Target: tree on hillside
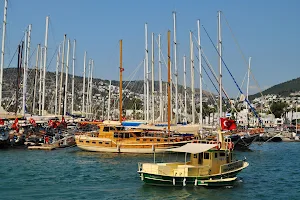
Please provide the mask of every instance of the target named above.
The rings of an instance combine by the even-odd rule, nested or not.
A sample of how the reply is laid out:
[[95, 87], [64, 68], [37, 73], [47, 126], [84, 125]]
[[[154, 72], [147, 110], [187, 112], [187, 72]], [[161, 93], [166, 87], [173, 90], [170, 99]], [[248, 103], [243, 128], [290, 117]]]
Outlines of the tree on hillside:
[[283, 102], [273, 102], [270, 108], [272, 112], [275, 116], [276, 118], [280, 118], [284, 113], [288, 106], [288, 104]]

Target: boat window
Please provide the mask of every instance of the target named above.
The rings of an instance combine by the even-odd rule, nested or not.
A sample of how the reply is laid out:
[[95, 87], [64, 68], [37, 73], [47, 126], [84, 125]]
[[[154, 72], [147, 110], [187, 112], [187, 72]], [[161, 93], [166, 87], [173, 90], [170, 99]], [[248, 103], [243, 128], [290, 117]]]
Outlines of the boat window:
[[114, 138], [118, 138], [119, 135], [118, 132], [114, 132]]
[[165, 142], [167, 142], [167, 139], [164, 139]]
[[215, 158], [219, 157], [218, 156], [218, 153], [215, 153]]
[[86, 141], [86, 143], [90, 143], [90, 141]]
[[146, 139], [143, 139], [143, 141], [146, 141]]
[[197, 158], [197, 154], [194, 154], [194, 158]]
[[103, 130], [103, 132], [109, 132], [109, 127], [104, 127]]
[[120, 130], [125, 130], [125, 127], [116, 127], [117, 130], [122, 131]]
[[91, 143], [96, 144], [96, 142], [94, 141]]
[[114, 131], [115, 130], [117, 129], [114, 127], [109, 127], [109, 129]]
[[208, 153], [204, 153], [204, 159], [210, 159], [210, 154]]
[[99, 144], [102, 144], [102, 142], [99, 142]]
[[158, 139], [157, 138], [157, 142], [160, 142], [162, 140]]
[[82, 143], [83, 141], [82, 140], [78, 141]]
[[130, 138], [130, 133], [124, 133], [124, 138]]
[[203, 153], [200, 153], [198, 159], [198, 164], [202, 164], [203, 162]]
[[136, 138], [136, 141], [140, 141], [140, 138]]
[[153, 140], [154, 139], [150, 139], [151, 143]]
[[220, 152], [220, 157], [224, 157], [225, 155], [225, 153], [224, 152]]
[[108, 145], [109, 143], [110, 142], [106, 142], [104, 143]]

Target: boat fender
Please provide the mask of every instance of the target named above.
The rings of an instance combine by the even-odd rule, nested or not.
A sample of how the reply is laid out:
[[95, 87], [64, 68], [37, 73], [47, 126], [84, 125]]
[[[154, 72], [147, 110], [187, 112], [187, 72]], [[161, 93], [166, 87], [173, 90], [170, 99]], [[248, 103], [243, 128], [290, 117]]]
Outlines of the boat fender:
[[195, 178], [194, 185], [197, 186], [198, 180], [197, 182], [197, 178], [196, 180]]
[[152, 145], [152, 151], [155, 152], [155, 147], [156, 146]]
[[223, 143], [219, 142], [218, 141], [217, 150], [220, 150], [222, 146], [222, 144]]
[[120, 154], [120, 145], [117, 145], [117, 150]]
[[175, 178], [173, 178], [173, 184], [175, 187]]
[[186, 186], [186, 178], [184, 178], [183, 181], [183, 186]]

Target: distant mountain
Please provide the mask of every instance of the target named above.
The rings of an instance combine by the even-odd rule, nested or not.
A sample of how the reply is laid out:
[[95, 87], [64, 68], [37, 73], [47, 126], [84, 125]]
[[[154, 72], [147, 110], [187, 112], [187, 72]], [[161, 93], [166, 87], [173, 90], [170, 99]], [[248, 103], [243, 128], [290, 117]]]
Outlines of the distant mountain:
[[[278, 84], [271, 87], [263, 91], [263, 95], [274, 94], [279, 95], [285, 97], [289, 96], [291, 92], [292, 93], [295, 92], [300, 91], [300, 77], [295, 79], [294, 79]], [[255, 98], [260, 97], [261, 95], [260, 93], [257, 93], [248, 97], [250, 98], [248, 99], [252, 100]]]

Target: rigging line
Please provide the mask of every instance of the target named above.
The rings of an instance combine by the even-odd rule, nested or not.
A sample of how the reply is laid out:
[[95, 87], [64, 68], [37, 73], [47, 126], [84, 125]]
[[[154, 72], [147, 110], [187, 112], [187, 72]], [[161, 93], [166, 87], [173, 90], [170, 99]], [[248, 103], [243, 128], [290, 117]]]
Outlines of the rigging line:
[[[237, 39], [236, 39], [231, 27], [230, 26], [228, 22], [226, 17], [223, 12], [221, 12], [223, 17], [224, 17], [226, 23], [228, 27], [229, 28], [233, 38], [236, 44], [237, 45], [246, 65], [248, 65], [246, 58], [238, 42], [237, 43]], [[249, 70], [252, 77], [255, 82], [256, 86], [257, 86], [262, 97], [265, 99], [264, 95], [263, 95], [260, 87], [252, 72], [251, 68], [250, 70]], [[248, 69], [248, 66], [247, 67]]]
[[[10, 61], [8, 66], [7, 67], [8, 69], [11, 64], [18, 50], [18, 48], [16, 48], [16, 50], [14, 54], [13, 55], [13, 56]], [[25, 31], [19, 43], [21, 45], [25, 36]]]
[[[204, 26], [202, 24], [202, 28], [203, 27], [205, 31], [213, 46], [218, 54], [222, 61], [222, 62], [226, 68], [231, 77], [241, 93], [242, 95], [243, 93], [241, 89], [237, 83], [235, 79], [229, 69], [224, 61], [222, 56], [219, 53], [219, 52], [215, 46], [212, 40]], [[247, 98], [245, 98], [245, 100], [255, 115], [258, 119], [261, 124], [263, 124], [262, 121], [258, 115], [255, 110], [252, 106]]]
[[132, 77], [130, 81], [129, 81], [124, 89], [124, 90], [127, 89], [127, 88], [132, 81], [134, 77], [143, 63], [143, 60], [131, 74], [129, 77]]

